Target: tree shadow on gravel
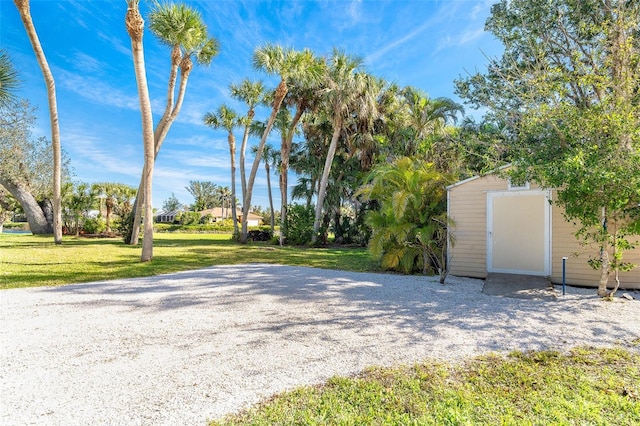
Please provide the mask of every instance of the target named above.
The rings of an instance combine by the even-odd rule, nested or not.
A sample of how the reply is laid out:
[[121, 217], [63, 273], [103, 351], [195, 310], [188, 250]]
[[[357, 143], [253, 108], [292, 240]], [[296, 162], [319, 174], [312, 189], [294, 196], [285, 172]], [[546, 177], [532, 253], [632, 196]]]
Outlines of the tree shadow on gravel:
[[[231, 318], [247, 316], [256, 319], [237, 325], [238, 332], [255, 334], [247, 343], [247, 347], [266, 344], [273, 341], [299, 343], [310, 340], [318, 344], [341, 344], [341, 337], [332, 335], [331, 330], [349, 331], [352, 335], [375, 339], [382, 345], [397, 345], [401, 347], [422, 347], [437, 338], [451, 343], [447, 350], [492, 351], [510, 349], [539, 349], [579, 346], [585, 338], [593, 344], [608, 346], [617, 343], [627, 347], [639, 337], [636, 324], [640, 323], [640, 302], [606, 302], [594, 296], [587, 296], [553, 300], [512, 299], [486, 295], [481, 292], [482, 280], [453, 279], [451, 284], [439, 285], [434, 277], [406, 276], [349, 272], [277, 265], [251, 264], [231, 266], [222, 266], [158, 276], [46, 288], [43, 292], [66, 295], [52, 303], [75, 305], [77, 309], [114, 306], [131, 308], [142, 315], [194, 308], [205, 318], [211, 313], [228, 313]], [[615, 303], [633, 316], [623, 320], [607, 317], [601, 312], [609, 312], [606, 303]]]

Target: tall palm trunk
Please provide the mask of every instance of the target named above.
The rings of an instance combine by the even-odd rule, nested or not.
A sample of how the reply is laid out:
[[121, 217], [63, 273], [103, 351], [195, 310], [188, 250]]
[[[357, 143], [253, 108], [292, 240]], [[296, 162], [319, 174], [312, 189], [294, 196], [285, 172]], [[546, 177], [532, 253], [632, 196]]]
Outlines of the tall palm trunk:
[[47, 89], [51, 129], [51, 139], [53, 155], [53, 231], [55, 244], [62, 244], [62, 219], [61, 196], [61, 149], [56, 95], [55, 86], [55, 82], [40, 42], [30, 14], [30, 9], [29, 0], [13, 0], [18, 10], [40, 67], [43, 74]]
[[255, 113], [252, 108], [248, 110], [247, 117], [247, 123], [244, 132], [240, 150], [240, 170], [241, 180], [242, 200], [244, 200], [246, 196], [247, 186], [246, 174], [245, 165], [246, 155], [246, 151], [250, 130], [250, 124], [254, 117]]
[[316, 244], [320, 226], [323, 207], [330, 171], [337, 147], [337, 145], [342, 128], [342, 119], [340, 115], [334, 120], [334, 129], [332, 137], [325, 162], [318, 193], [316, 206], [312, 240], [312, 244]]
[[[281, 153], [280, 174], [279, 179], [281, 195], [281, 204], [280, 219], [281, 229], [284, 230], [287, 218], [288, 198], [288, 178], [289, 162], [292, 145], [294, 130], [299, 122], [303, 114], [305, 109], [302, 105], [298, 105], [296, 112], [289, 127], [288, 132], [281, 146]], [[284, 245], [284, 233], [280, 232], [280, 246]]]
[[232, 213], [232, 218], [234, 229], [234, 235], [238, 235], [239, 231], [237, 218], [236, 199], [236, 166], [235, 162], [236, 148], [235, 136], [234, 138], [233, 132], [228, 132], [228, 141], [230, 153], [231, 161], [231, 197], [232, 199], [230, 205]]
[[281, 81], [276, 89], [271, 114], [268, 120], [258, 147], [252, 167], [247, 185], [247, 191], [243, 203], [242, 226], [242, 233], [240, 237], [240, 242], [245, 243], [247, 242], [248, 227], [248, 214], [250, 209], [253, 187], [266, 141], [275, 121], [278, 112], [286, 95], [288, 89], [285, 80], [281, 80]]
[[143, 178], [144, 182], [143, 192], [144, 202], [144, 237], [141, 258], [142, 262], [150, 261], [153, 257], [153, 223], [152, 200], [152, 183], [154, 164], [154, 138], [152, 112], [147, 82], [142, 39], [144, 30], [144, 21], [140, 14], [138, 6], [139, 0], [129, 0], [125, 21], [128, 33], [131, 39], [133, 59], [141, 111], [144, 154]]
[[275, 224], [274, 209], [272, 193], [270, 174], [270, 167], [267, 159], [265, 159], [265, 167], [267, 182], [268, 195], [270, 208], [270, 216], [271, 214], [270, 222], [271, 232], [273, 236], [275, 229]]
[[[172, 66], [169, 79], [167, 102], [163, 115], [158, 123], [154, 132], [154, 165], [160, 149], [172, 125], [181, 109], [186, 91], [188, 78], [192, 68], [191, 61], [180, 61], [184, 66], [180, 75], [180, 81], [177, 100], [174, 102], [175, 83], [177, 78], [177, 66]], [[142, 211], [141, 206], [144, 205], [144, 197], [143, 190], [146, 184], [145, 177], [147, 173], [143, 170], [136, 198], [134, 202], [133, 210], [134, 220], [129, 241], [129, 245], [137, 245], [142, 215]], [[172, 60], [175, 53], [175, 48], [172, 52]]]

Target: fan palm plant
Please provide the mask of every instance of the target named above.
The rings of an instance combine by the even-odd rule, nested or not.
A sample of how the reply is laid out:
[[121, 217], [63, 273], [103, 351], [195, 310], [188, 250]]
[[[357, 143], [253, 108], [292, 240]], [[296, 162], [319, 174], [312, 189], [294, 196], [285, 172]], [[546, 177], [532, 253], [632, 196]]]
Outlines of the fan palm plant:
[[360, 117], [375, 113], [376, 100], [371, 90], [371, 81], [367, 74], [358, 70], [362, 65], [362, 59], [348, 55], [335, 48], [325, 74], [324, 103], [330, 117], [333, 133], [327, 152], [317, 198], [314, 225], [314, 235], [312, 243], [316, 243], [321, 222], [323, 206], [330, 172], [340, 136], [347, 116], [355, 112]]
[[15, 98], [13, 91], [18, 87], [19, 81], [17, 72], [10, 58], [6, 52], [0, 49], [0, 107], [7, 107]]
[[[194, 57], [197, 64], [208, 66], [219, 51], [219, 42], [208, 35], [208, 30], [200, 13], [190, 6], [184, 4], [162, 3], [156, 3], [149, 16], [151, 30], [161, 42], [171, 48], [171, 63], [167, 87], [167, 98], [164, 111], [154, 131], [153, 154], [153, 162], [157, 157], [160, 149], [173, 123], [177, 117], [181, 109], [186, 91], [189, 76], [193, 68]], [[129, 241], [132, 245], [137, 244], [139, 220], [135, 220], [132, 234]], [[136, 218], [140, 216], [140, 204], [143, 200], [139, 194], [134, 205]], [[145, 172], [143, 172], [139, 189], [145, 185]]]
[[251, 202], [253, 187], [265, 144], [274, 122], [292, 81], [308, 81], [317, 80], [321, 77], [323, 68], [315, 59], [313, 53], [309, 50], [297, 51], [272, 44], [268, 44], [255, 50], [253, 57], [253, 63], [254, 67], [271, 75], [280, 75], [280, 81], [273, 94], [272, 109], [257, 150], [247, 184], [247, 190], [243, 204], [243, 211], [242, 230], [240, 241], [245, 243], [247, 239], [247, 219]]
[[236, 99], [243, 101], [248, 107], [247, 114], [239, 120], [244, 127], [244, 131], [240, 151], [240, 159], [239, 157], [241, 179], [242, 199], [244, 201], [246, 194], [247, 187], [245, 165], [246, 153], [246, 149], [253, 119], [255, 115], [255, 110], [256, 106], [265, 100], [265, 87], [261, 81], [253, 82], [245, 78], [240, 84], [231, 84], [230, 87], [231, 96]]
[[236, 165], [235, 161], [236, 155], [236, 140], [233, 132], [236, 127], [241, 121], [234, 110], [225, 105], [221, 105], [215, 113], [206, 113], [204, 117], [204, 124], [217, 130], [221, 128], [226, 130], [230, 154], [231, 170], [231, 204], [232, 218], [235, 235], [238, 235], [238, 226], [236, 206]]

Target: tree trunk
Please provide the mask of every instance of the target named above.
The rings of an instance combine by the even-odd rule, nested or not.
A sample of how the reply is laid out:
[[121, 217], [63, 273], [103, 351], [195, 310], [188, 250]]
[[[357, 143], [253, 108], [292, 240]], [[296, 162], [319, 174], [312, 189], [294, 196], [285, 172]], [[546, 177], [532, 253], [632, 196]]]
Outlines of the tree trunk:
[[152, 112], [148, 89], [142, 39], [144, 30], [144, 21], [139, 12], [137, 0], [129, 0], [125, 21], [132, 45], [132, 52], [140, 105], [142, 124], [144, 155], [144, 164], [143, 173], [144, 187], [142, 193], [144, 197], [144, 237], [141, 258], [142, 263], [153, 259], [153, 222], [152, 199], [152, 185], [154, 162], [155, 147], [153, 127]]
[[312, 240], [312, 244], [316, 244], [320, 226], [320, 222], [322, 218], [322, 213], [324, 201], [326, 194], [326, 190], [328, 183], [329, 176], [333, 160], [337, 147], [337, 145], [342, 128], [342, 120], [339, 116], [334, 123], [334, 129], [327, 155], [320, 184], [315, 212], [315, 216]]
[[281, 81], [276, 89], [273, 104], [272, 111], [264, 131], [259, 145], [256, 154], [252, 167], [247, 185], [247, 189], [245, 197], [243, 201], [242, 228], [242, 232], [240, 238], [240, 243], [246, 243], [247, 241], [248, 228], [247, 223], [251, 202], [253, 187], [261, 159], [265, 144], [283, 100], [287, 92], [286, 82], [282, 79]]
[[598, 296], [603, 297], [608, 296], [607, 287], [610, 272], [609, 271], [609, 254], [605, 247], [601, 248], [600, 259], [601, 263], [600, 268], [600, 279], [598, 289]]
[[234, 235], [237, 236], [239, 232], [237, 216], [236, 203], [236, 174], [235, 153], [236, 149], [235, 142], [235, 138], [233, 132], [229, 132], [228, 137], [228, 142], [230, 151], [231, 163], [231, 195], [232, 199], [231, 202], [232, 218], [234, 229]]
[[250, 124], [255, 114], [252, 108], [250, 108], [247, 114], [247, 124], [245, 128], [241, 145], [240, 154], [240, 168], [241, 180], [242, 200], [244, 201], [246, 194], [247, 187], [246, 176], [245, 164], [246, 156], [246, 148], [247, 146], [250, 128]]
[[44, 211], [30, 192], [25, 189], [14, 184], [0, 177], [0, 183], [20, 204], [25, 213], [31, 232], [35, 235], [53, 234], [53, 229], [52, 224], [48, 221]]
[[113, 201], [108, 201], [108, 199], [105, 203], [105, 207], [106, 211], [105, 216], [105, 228], [106, 232], [111, 232], [111, 228], [110, 224], [111, 214], [113, 206]]
[[[292, 140], [294, 135], [294, 131], [304, 112], [304, 107], [299, 105], [298, 106], [287, 133], [286, 137], [283, 141], [281, 148], [281, 155], [280, 174], [279, 178], [281, 195], [281, 216], [280, 221], [282, 231], [285, 227], [287, 215], [288, 199], [288, 178], [289, 160], [292, 144]], [[281, 231], [280, 238], [280, 246], [284, 245], [284, 235]]]
[[[169, 79], [167, 103], [163, 115], [158, 123], [154, 132], [154, 165], [160, 149], [174, 121], [181, 109], [186, 91], [188, 79], [192, 66], [189, 60], [188, 65], [185, 65], [181, 72], [179, 88], [177, 99], [173, 106], [176, 72], [173, 64]], [[142, 214], [141, 206], [144, 205], [144, 197], [143, 190], [146, 184], [144, 177], [147, 173], [143, 170], [136, 198], [134, 202], [133, 209], [134, 219], [129, 240], [129, 245], [136, 245], [138, 244]], [[174, 54], [172, 50], [172, 62]]]
[[275, 225], [274, 208], [273, 203], [271, 183], [270, 176], [270, 167], [267, 160], [265, 162], [265, 167], [267, 182], [268, 195], [270, 207], [270, 212], [271, 216], [270, 220], [270, 224], [272, 235], [275, 231]]
[[53, 164], [53, 232], [55, 244], [62, 244], [62, 218], [61, 195], [61, 150], [55, 82], [40, 42], [30, 14], [30, 9], [29, 0], [13, 0], [18, 10], [40, 67], [47, 87], [51, 132]]

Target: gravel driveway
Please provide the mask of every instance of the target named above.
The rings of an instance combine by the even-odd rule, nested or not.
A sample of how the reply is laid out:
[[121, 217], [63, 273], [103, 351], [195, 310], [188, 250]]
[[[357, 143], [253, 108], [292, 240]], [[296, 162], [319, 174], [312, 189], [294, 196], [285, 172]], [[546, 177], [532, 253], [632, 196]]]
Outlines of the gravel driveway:
[[580, 345], [619, 346], [640, 350], [631, 343], [640, 338], [640, 300], [601, 301], [592, 290], [571, 289], [568, 295], [552, 300], [531, 300], [489, 296], [481, 293], [482, 281], [452, 277], [442, 286], [432, 278], [348, 272], [273, 265], [255, 264], [217, 267], [153, 277], [117, 280], [50, 288], [6, 290], [0, 292], [0, 423], [4, 425], [42, 424], [53, 425], [206, 425], [206, 421], [239, 410], [284, 389], [321, 382], [334, 375], [350, 375], [370, 365], [412, 363], [429, 357], [453, 361], [481, 353], [517, 349], [565, 349]]

